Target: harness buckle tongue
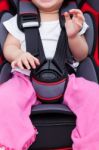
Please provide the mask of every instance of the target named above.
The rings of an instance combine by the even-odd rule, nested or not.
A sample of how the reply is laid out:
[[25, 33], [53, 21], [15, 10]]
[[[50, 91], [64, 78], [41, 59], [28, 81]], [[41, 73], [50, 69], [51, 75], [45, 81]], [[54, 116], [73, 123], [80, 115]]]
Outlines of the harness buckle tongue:
[[32, 14], [34, 13], [30, 14], [21, 14], [20, 17], [21, 29], [27, 28], [36, 27], [38, 28], [40, 25], [39, 19], [37, 14]]

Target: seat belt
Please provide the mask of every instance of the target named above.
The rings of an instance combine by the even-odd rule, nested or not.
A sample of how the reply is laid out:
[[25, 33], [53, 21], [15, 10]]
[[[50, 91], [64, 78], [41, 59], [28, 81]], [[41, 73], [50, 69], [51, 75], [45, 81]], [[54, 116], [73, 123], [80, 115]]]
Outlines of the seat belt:
[[[25, 34], [26, 40], [26, 49], [32, 54], [40, 60], [40, 65], [35, 69], [31, 69], [31, 78], [33, 85], [34, 88], [37, 94], [37, 96], [41, 101], [50, 103], [59, 101], [62, 98], [67, 85], [68, 79], [68, 73], [65, 62], [69, 59], [71, 58], [66, 56], [69, 56], [68, 49], [68, 40], [64, 26], [63, 29], [62, 27], [61, 33], [59, 38], [55, 55], [53, 59], [49, 60], [47, 60], [45, 56], [41, 39], [40, 35], [39, 30], [40, 23], [38, 19], [38, 14], [36, 13], [34, 14], [33, 12], [32, 17], [24, 14], [22, 16], [22, 14], [18, 16], [18, 21], [19, 25], [21, 22], [21, 25], [18, 26], [21, 27]], [[34, 23], [36, 19], [36, 23], [34, 25]], [[32, 23], [32, 27], [31, 25]]]

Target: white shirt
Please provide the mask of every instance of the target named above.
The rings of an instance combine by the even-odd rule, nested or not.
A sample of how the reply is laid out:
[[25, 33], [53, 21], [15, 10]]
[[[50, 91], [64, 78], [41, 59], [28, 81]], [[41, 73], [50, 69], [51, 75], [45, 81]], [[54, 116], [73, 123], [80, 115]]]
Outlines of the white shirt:
[[[59, 20], [55, 20], [57, 21], [41, 22], [41, 25], [39, 29], [40, 33], [43, 46], [44, 50], [45, 56], [47, 59], [51, 59], [53, 58], [55, 53], [58, 40], [60, 35], [61, 29], [60, 25]], [[21, 31], [20, 31], [17, 25], [17, 15], [15, 15], [15, 16], [8, 20], [3, 23], [8, 32], [13, 35], [16, 39], [18, 39], [21, 45], [21, 49], [24, 51], [26, 51], [26, 49], [25, 34]], [[30, 71], [26, 69], [22, 70], [18, 68], [17, 68], [12, 71], [15, 71], [16, 70], [25, 74], [28, 75], [30, 74]], [[81, 30], [79, 34], [80, 34], [80, 35], [85, 33], [88, 27], [88, 26], [85, 22], [83, 25], [83, 29]], [[76, 65], [74, 62], [74, 68], [78, 66], [79, 63], [77, 61]]]

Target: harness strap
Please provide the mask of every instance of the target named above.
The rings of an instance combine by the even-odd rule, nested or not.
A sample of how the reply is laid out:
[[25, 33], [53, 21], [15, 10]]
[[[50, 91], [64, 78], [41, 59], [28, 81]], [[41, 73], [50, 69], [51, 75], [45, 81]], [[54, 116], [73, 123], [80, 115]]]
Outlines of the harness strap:
[[24, 30], [25, 35], [26, 45], [27, 51], [31, 53], [32, 54], [34, 55], [32, 56], [38, 57], [39, 55], [39, 46], [37, 38], [38, 39], [39, 39], [38, 30], [34, 28], [27, 28], [25, 29]]
[[[31, 10], [32, 13], [23, 13], [23, 9], [21, 14], [21, 7], [23, 3], [20, 2], [19, 8], [18, 23], [19, 28], [24, 31], [26, 40], [26, 47], [29, 52], [34, 56], [39, 58], [41, 66], [46, 60], [41, 39], [39, 31], [40, 21], [40, 16], [38, 11], [33, 5], [33, 13], [32, 11], [32, 7]], [[60, 25], [62, 29], [58, 42], [55, 55], [52, 61], [60, 70], [62, 73], [64, 69], [64, 62], [72, 62], [73, 59], [72, 58], [71, 54], [69, 50], [68, 44], [68, 40], [66, 32], [64, 26], [64, 21], [63, 15], [61, 18], [61, 12], [59, 15], [60, 21]], [[33, 23], [34, 21], [34, 25]], [[36, 25], [35, 23], [36, 21]]]
[[53, 62], [54, 60], [57, 64], [58, 62], [58, 64], [63, 71], [64, 68], [63, 67], [65, 66], [63, 65], [65, 60], [65, 64], [66, 62], [69, 58], [70, 56], [68, 50], [68, 40], [66, 35], [66, 31], [63, 29], [62, 29], [58, 42], [57, 48], [56, 51], [54, 58]]
[[[25, 35], [26, 43], [26, 47], [27, 51], [31, 53], [34, 56], [38, 58], [39, 58], [40, 62], [40, 64], [44, 64], [43, 63], [45, 60], [45, 56], [43, 50], [43, 48], [40, 35], [39, 31], [40, 23], [40, 15], [37, 8], [34, 5], [33, 6], [31, 1], [27, 1], [25, 2], [21, 0], [19, 2], [19, 9], [18, 16], [17, 20], [19, 29], [23, 31]], [[28, 9], [24, 12], [24, 7]]]
[[66, 88], [68, 80], [68, 71], [65, 65], [66, 59], [67, 61], [70, 57], [69, 58], [70, 53], [68, 51], [68, 39], [64, 26], [64, 20], [62, 16], [62, 21], [60, 16], [60, 19], [61, 33], [59, 38], [55, 54], [54, 58], [51, 60], [47, 60], [45, 56], [42, 42], [39, 31], [40, 21], [38, 17], [39, 15], [36, 13], [32, 13], [32, 15], [24, 14], [22, 16], [22, 14], [18, 16], [20, 20], [19, 19], [19, 23], [21, 23], [21, 29], [24, 31], [26, 40], [26, 47], [28, 51], [36, 57], [38, 57], [40, 61], [40, 65], [35, 69], [31, 69], [31, 73], [30, 78], [32, 81], [33, 85], [38, 97], [42, 102], [42, 99], [45, 103], [47, 99], [47, 101], [52, 103], [53, 102], [59, 101], [63, 97], [64, 91]]
[[27, 28], [23, 30], [25, 31], [24, 32], [26, 40], [26, 45], [27, 51], [31, 53], [32, 55], [36, 57], [40, 60], [40, 64], [43, 64], [44, 63], [46, 59], [44, 53], [41, 39], [40, 35], [39, 30], [38, 28]]

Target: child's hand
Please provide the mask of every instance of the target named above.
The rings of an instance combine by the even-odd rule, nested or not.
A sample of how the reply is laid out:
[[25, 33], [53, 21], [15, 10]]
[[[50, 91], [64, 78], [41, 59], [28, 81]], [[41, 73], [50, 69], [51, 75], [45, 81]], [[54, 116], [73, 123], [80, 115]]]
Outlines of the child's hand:
[[34, 70], [36, 67], [36, 66], [40, 64], [39, 60], [28, 52], [22, 52], [11, 64], [12, 68], [19, 67], [21, 69], [31, 69], [31, 66]]
[[[67, 35], [68, 37], [72, 37], [76, 36], [81, 29], [83, 25], [83, 23], [85, 20], [83, 13], [78, 9], [72, 9], [68, 12], [65, 12], [64, 14], [66, 22], [65, 24]], [[72, 14], [72, 18], [70, 17]]]

